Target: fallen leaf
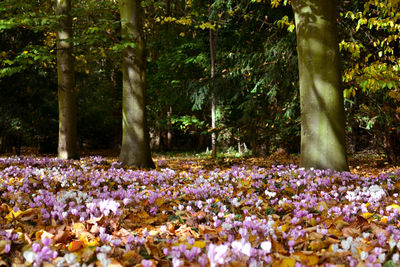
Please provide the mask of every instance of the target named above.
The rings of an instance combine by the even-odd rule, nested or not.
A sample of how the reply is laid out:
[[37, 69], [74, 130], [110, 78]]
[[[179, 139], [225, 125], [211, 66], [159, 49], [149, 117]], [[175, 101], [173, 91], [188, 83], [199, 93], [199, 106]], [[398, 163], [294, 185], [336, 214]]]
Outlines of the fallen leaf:
[[273, 267], [294, 267], [296, 263], [295, 259], [287, 257], [284, 258], [272, 264]]
[[317, 265], [319, 261], [319, 257], [315, 255], [311, 254], [311, 255], [303, 253], [304, 252], [299, 251], [294, 253], [290, 256], [295, 256], [299, 258], [302, 263], [307, 265], [308, 266], [313, 266]]
[[73, 252], [75, 252], [81, 249], [82, 247], [83, 249], [84, 244], [83, 242], [79, 240], [74, 240], [76, 241], [72, 241], [68, 246], [68, 251]]

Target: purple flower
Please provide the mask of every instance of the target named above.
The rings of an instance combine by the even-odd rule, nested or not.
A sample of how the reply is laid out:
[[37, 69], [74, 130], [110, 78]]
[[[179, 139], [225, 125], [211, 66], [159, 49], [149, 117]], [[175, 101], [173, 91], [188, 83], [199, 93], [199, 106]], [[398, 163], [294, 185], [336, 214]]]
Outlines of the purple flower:
[[42, 238], [42, 243], [44, 246], [48, 246], [47, 247], [51, 245], [52, 241], [50, 238]]
[[4, 248], [4, 253], [9, 253], [11, 249], [11, 243], [6, 243], [5, 247]]
[[32, 245], [32, 249], [34, 253], [38, 253], [39, 252], [41, 248], [40, 244], [36, 243], [33, 243]]
[[210, 267], [214, 267], [218, 265], [216, 264], [224, 264], [226, 263], [225, 260], [228, 255], [229, 251], [229, 247], [226, 245], [217, 245], [211, 244], [208, 246], [207, 255], [210, 262]]
[[145, 267], [149, 267], [153, 266], [153, 262], [150, 260], [143, 259], [141, 262], [142, 266]]
[[172, 263], [173, 267], [179, 267], [183, 266], [184, 262], [184, 261], [177, 258], [173, 258], [172, 261]]
[[242, 253], [247, 256], [250, 257], [251, 255], [251, 246], [250, 242], [249, 242], [243, 238], [241, 240], [237, 240], [233, 241], [231, 245], [234, 250], [234, 251]]

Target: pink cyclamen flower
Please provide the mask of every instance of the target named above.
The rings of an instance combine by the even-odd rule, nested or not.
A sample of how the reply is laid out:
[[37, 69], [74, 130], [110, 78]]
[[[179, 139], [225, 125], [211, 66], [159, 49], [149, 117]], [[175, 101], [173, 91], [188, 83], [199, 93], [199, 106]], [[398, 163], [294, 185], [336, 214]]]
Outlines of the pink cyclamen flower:
[[237, 240], [233, 241], [231, 245], [234, 250], [242, 253], [249, 257], [251, 256], [251, 243], [246, 240], [242, 238], [241, 240]]
[[216, 264], [224, 264], [227, 256], [229, 252], [229, 247], [226, 245], [218, 245], [210, 244], [208, 248], [207, 255], [209, 259], [210, 263], [210, 267], [214, 267], [218, 265]]
[[143, 259], [141, 262], [142, 266], [145, 267], [149, 267], [153, 266], [153, 262], [150, 260]]

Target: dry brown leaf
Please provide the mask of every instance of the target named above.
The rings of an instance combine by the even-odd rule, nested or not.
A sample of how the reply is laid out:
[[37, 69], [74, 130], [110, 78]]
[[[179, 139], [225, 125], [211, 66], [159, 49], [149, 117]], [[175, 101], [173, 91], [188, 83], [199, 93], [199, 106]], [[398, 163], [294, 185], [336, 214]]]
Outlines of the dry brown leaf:
[[308, 248], [312, 250], [313, 251], [319, 251], [325, 248], [329, 247], [329, 243], [320, 239], [316, 240], [311, 241], [309, 245], [308, 244]]
[[84, 244], [83, 242], [79, 240], [74, 240], [76, 241], [72, 241], [68, 246], [68, 251], [73, 252], [75, 252], [81, 249], [82, 247], [83, 249]]
[[345, 237], [352, 236], [350, 237], [355, 237], [361, 235], [361, 231], [359, 227], [347, 226], [349, 227], [344, 227], [342, 230], [342, 235]]
[[271, 239], [272, 247], [272, 251], [277, 252], [281, 254], [286, 255], [288, 254], [288, 251], [283, 247], [281, 243], [274, 239]]
[[84, 262], [88, 262], [89, 260], [93, 258], [95, 251], [95, 249], [94, 248], [86, 247], [86, 249], [85, 247], [81, 253], [81, 258]]
[[142, 261], [143, 257], [140, 254], [133, 250], [131, 250], [125, 253], [124, 253], [122, 257], [123, 261], [127, 263], [127, 266], [132, 266], [138, 264]]
[[382, 223], [374, 221], [371, 221], [369, 225], [370, 228], [374, 235], [376, 235], [380, 233], [385, 233], [383, 234], [387, 235], [387, 231], [383, 228], [386, 228], [386, 225]]
[[308, 266], [313, 266], [317, 265], [319, 261], [319, 257], [313, 254], [310, 255], [308, 252], [306, 255], [306, 253], [299, 251], [292, 254], [290, 255], [293, 256], [294, 256], [298, 258], [300, 262], [307, 265]]
[[320, 233], [314, 232], [310, 232], [308, 238], [309, 236], [309, 240], [320, 240], [325, 236]]

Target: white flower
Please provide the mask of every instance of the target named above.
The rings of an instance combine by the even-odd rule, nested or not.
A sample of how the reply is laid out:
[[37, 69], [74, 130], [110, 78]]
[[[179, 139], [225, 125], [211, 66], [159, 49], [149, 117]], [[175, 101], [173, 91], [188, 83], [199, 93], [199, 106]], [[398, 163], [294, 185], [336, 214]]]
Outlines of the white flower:
[[276, 196], [276, 192], [271, 192], [267, 190], [266, 189], [264, 193], [265, 193], [266, 196], [267, 194], [267, 197], [271, 198]]
[[331, 247], [332, 251], [335, 252], [339, 252], [340, 251], [339, 248], [338, 244], [332, 244]]
[[347, 191], [345, 198], [349, 201], [354, 201], [356, 198], [356, 192], [352, 191]]
[[342, 247], [345, 251], [349, 250], [353, 241], [353, 239], [350, 235], [346, 240], [342, 240], [341, 243]]
[[229, 223], [225, 222], [222, 224], [222, 228], [225, 230], [229, 230], [228, 231], [232, 229], [233, 227], [233, 225]]
[[393, 262], [396, 263], [399, 261], [399, 255], [400, 254], [397, 253], [393, 254], [392, 259]]
[[368, 188], [368, 189], [370, 196], [370, 200], [373, 201], [377, 202], [381, 200], [381, 198], [385, 196], [386, 194], [384, 190], [380, 186], [376, 185], [373, 185]]
[[384, 262], [386, 258], [386, 254], [384, 253], [380, 253], [382, 254], [379, 254], [378, 258], [381, 263], [383, 263]]
[[266, 252], [266, 253], [270, 253], [271, 252], [272, 244], [270, 241], [263, 241], [260, 245], [262, 250]]
[[106, 253], [106, 254], [110, 252], [112, 248], [110, 248], [112, 247], [108, 245], [104, 245], [99, 248], [100, 252], [105, 253]]
[[363, 232], [362, 235], [364, 239], [367, 239], [370, 235], [371, 234], [367, 232]]
[[31, 263], [35, 260], [36, 256], [36, 252], [35, 254], [32, 250], [28, 250], [24, 252], [23, 255], [26, 261], [30, 263]]
[[285, 204], [287, 200], [286, 198], [282, 198], [284, 199], [280, 199], [278, 202], [278, 205], [281, 206]]
[[115, 215], [120, 205], [119, 203], [114, 200], [110, 199], [104, 199], [106, 200], [101, 200], [99, 203], [99, 208], [102, 213], [106, 216], [108, 216], [111, 210]]
[[65, 255], [64, 258], [69, 265], [71, 265], [77, 262], [77, 257], [76, 255], [72, 253], [69, 253]]
[[360, 254], [360, 257], [362, 261], [365, 261], [368, 257], [368, 253], [364, 251], [363, 250]]
[[163, 234], [164, 233], [167, 231], [167, 226], [163, 225], [161, 227], [160, 225], [160, 230]]
[[104, 253], [97, 253], [97, 258], [104, 267], [106, 267], [112, 262], [106, 257], [108, 256]]
[[390, 240], [388, 241], [390, 242], [388, 242], [391, 249], [392, 249], [396, 246], [396, 242], [392, 239]]
[[232, 205], [235, 207], [239, 207], [240, 206], [240, 202], [239, 202], [238, 198], [233, 198], [232, 201]]

